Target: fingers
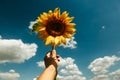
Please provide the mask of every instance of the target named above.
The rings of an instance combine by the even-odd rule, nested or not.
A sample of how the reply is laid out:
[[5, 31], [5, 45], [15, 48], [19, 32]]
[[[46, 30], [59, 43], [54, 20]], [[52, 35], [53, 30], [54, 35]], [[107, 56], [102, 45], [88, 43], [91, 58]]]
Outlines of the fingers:
[[46, 55], [47, 58], [51, 57], [51, 52], [48, 52]]
[[59, 62], [60, 60], [60, 56], [58, 54], [56, 57]]
[[47, 58], [51, 58], [49, 57], [54, 58], [56, 57], [56, 50], [52, 50], [52, 51], [47, 53], [46, 56]]
[[56, 50], [52, 50], [51, 54], [52, 52], [52, 58], [53, 58], [58, 61], [60, 61], [59, 57], [60, 59], [60, 56], [56, 54]]
[[47, 58], [54, 58], [52, 59], [60, 61], [59, 57], [60, 59], [60, 56], [56, 54], [56, 50], [52, 50], [52, 51], [47, 53], [44, 59]]

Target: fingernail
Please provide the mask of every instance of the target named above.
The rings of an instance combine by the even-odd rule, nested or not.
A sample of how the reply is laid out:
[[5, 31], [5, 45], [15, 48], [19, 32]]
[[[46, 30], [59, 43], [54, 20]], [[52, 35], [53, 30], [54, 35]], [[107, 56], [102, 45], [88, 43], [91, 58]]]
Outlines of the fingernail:
[[56, 53], [56, 50], [52, 50], [52, 52]]
[[59, 58], [61, 56], [58, 55], [55, 57]]

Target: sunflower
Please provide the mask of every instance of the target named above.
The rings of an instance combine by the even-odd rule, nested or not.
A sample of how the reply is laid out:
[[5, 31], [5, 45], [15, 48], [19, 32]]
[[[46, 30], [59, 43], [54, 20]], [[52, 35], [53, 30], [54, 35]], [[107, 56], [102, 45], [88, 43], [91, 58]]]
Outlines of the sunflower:
[[75, 34], [76, 30], [74, 26], [76, 25], [75, 23], [71, 23], [74, 18], [75, 17], [69, 17], [69, 13], [66, 11], [64, 11], [61, 15], [60, 10], [59, 8], [55, 8], [55, 10], [54, 11], [50, 10], [49, 9], [48, 13], [44, 12], [39, 16], [38, 15], [38, 19], [37, 19], [35, 24], [33, 26], [33, 31], [38, 32], [38, 38], [43, 38], [44, 42], [45, 40], [45, 45], [47, 45], [51, 44], [53, 46], [58, 46], [62, 43], [66, 45], [66, 40], [67, 38], [72, 39], [73, 34]]

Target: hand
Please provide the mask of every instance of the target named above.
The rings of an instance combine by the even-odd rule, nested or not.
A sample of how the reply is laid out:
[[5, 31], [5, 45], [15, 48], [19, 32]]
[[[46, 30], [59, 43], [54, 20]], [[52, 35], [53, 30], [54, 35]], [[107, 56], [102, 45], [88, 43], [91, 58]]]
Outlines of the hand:
[[59, 61], [60, 61], [59, 58], [58, 54], [57, 56], [56, 54], [56, 50], [52, 50], [51, 52], [48, 52], [44, 58], [44, 60], [46, 68], [49, 68], [47, 67], [52, 66], [56, 69], [57, 69]]
[[46, 67], [44, 70], [37, 79], [38, 80], [55, 80], [56, 77], [58, 72], [57, 71], [58, 64], [59, 60], [59, 56], [56, 55], [56, 51], [54, 50], [50, 51], [52, 52], [48, 52], [44, 58], [45, 67]]

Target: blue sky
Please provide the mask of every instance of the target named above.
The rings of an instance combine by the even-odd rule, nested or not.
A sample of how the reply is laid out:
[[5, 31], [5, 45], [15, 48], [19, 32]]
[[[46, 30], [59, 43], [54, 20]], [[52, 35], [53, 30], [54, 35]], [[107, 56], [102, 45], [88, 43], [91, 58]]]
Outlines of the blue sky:
[[[32, 80], [40, 74], [43, 69], [42, 61], [45, 54], [47, 52], [51, 50], [50, 46], [44, 46], [44, 44], [41, 39], [37, 39], [37, 35], [35, 33], [31, 33], [31, 30], [27, 27], [29, 27], [31, 21], [35, 21], [37, 18], [37, 16], [43, 12], [47, 12], [49, 10], [53, 10], [57, 7], [59, 7], [62, 13], [64, 10], [68, 11], [70, 16], [74, 16], [75, 18], [73, 22], [76, 23], [76, 27], [77, 31], [75, 35], [74, 34], [75, 39], [73, 40], [77, 42], [76, 46], [77, 47], [73, 49], [69, 48], [59, 47], [56, 48], [57, 52], [61, 57], [61, 62], [60, 64], [62, 65], [59, 70], [59, 78], [64, 80], [74, 80], [69, 76], [76, 76], [73, 78], [84, 80], [118, 80], [120, 79], [119, 74], [120, 76], [120, 1], [118, 0], [49, 0], [51, 1], [43, 0], [11, 0], [13, 1], [7, 0], [1, 0], [0, 3], [0, 37], [1, 35], [0, 44], [0, 80], [7, 80], [11, 79], [16, 80]], [[73, 65], [72, 68], [74, 67], [77, 71], [73, 74], [71, 73], [67, 75], [65, 73], [73, 69], [70, 69], [66, 68], [66, 66], [70, 66]], [[3, 78], [7, 75], [12, 75], [15, 77], [7, 79]], [[68, 63], [64, 64], [66, 60]], [[65, 79], [65, 77], [67, 77], [70, 79]], [[80, 76], [82, 77], [77, 77]]]

